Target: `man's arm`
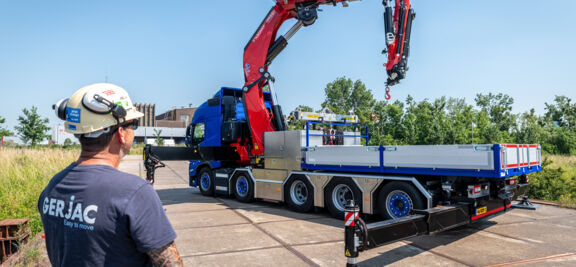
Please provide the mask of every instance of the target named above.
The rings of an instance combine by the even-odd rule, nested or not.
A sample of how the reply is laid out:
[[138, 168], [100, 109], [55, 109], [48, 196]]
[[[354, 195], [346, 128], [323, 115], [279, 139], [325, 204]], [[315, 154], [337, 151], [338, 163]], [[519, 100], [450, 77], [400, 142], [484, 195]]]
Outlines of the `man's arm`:
[[154, 266], [156, 267], [183, 266], [182, 259], [177, 248], [176, 247], [174, 241], [165, 246], [147, 253], [151, 259]]

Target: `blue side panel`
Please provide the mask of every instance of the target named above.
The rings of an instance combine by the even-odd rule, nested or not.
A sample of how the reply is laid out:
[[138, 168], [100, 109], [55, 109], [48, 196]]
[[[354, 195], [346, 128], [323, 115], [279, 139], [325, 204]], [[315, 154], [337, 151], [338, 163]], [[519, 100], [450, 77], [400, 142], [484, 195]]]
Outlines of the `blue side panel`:
[[369, 173], [392, 174], [425, 175], [446, 176], [457, 176], [476, 177], [499, 178], [514, 176], [524, 174], [541, 171], [543, 167], [539, 166], [526, 167], [515, 169], [514, 171], [508, 170], [508, 172], [500, 173], [499, 171], [489, 170], [478, 170], [450, 169], [413, 168], [406, 168], [400, 167], [396, 168], [392, 167], [377, 167], [355, 166], [323, 165], [311, 165], [303, 163], [302, 166], [304, 170], [318, 170], [325, 171], [346, 172]]
[[501, 146], [499, 145], [493, 145], [492, 149], [494, 152], [494, 161], [493, 165], [497, 172], [501, 174], [499, 175], [505, 174], [504, 170], [502, 169], [501, 162], [502, 162], [501, 155], [502, 157], [501, 150]]
[[538, 165], [537, 166], [525, 167], [507, 169], [503, 174], [505, 176], [500, 176], [503, 177], [507, 177], [520, 175], [525, 174], [542, 171], [542, 166]]

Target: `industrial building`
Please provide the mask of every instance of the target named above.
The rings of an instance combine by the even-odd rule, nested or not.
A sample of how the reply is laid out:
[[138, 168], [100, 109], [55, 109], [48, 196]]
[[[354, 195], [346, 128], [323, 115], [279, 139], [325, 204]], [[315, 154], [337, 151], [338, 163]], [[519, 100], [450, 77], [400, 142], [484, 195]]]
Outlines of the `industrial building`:
[[174, 107], [169, 111], [156, 115], [156, 104], [135, 104], [136, 109], [144, 114], [144, 116], [140, 121], [140, 127], [135, 132], [135, 143], [155, 143], [156, 136], [161, 135], [159, 136], [165, 140], [165, 145], [177, 144], [184, 144], [185, 132], [186, 128], [191, 121], [196, 108], [191, 106], [178, 108]]

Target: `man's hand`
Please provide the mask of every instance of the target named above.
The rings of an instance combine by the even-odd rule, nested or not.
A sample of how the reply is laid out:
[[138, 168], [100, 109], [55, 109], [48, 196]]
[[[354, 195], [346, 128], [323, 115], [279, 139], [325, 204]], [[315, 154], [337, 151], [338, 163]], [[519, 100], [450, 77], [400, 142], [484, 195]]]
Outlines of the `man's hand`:
[[167, 245], [161, 248], [152, 251], [147, 253], [151, 259], [154, 266], [156, 267], [183, 266], [182, 259], [177, 248], [176, 247], [174, 242], [172, 242]]

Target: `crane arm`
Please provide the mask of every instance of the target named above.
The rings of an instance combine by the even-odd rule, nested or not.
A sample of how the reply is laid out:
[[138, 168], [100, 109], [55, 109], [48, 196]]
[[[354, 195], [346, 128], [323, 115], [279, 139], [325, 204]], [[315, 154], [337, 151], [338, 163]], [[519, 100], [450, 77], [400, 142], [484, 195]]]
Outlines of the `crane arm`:
[[407, 65], [407, 61], [409, 54], [409, 47], [411, 31], [412, 21], [415, 17], [415, 12], [411, 7], [410, 0], [383, 0], [383, 4], [385, 8], [384, 17], [386, 43], [387, 49], [383, 52], [387, 52], [388, 56], [388, 60], [385, 66], [388, 74], [387, 85], [391, 86], [397, 84], [400, 80], [404, 78], [408, 69]]
[[[240, 153], [245, 154], [242, 158], [248, 158], [248, 156], [259, 156], [264, 154], [263, 139], [264, 132], [285, 130], [286, 127], [280, 106], [273, 101], [271, 109], [265, 106], [264, 90], [268, 90], [274, 97], [273, 78], [268, 72], [268, 67], [274, 59], [286, 46], [289, 40], [300, 28], [312, 25], [317, 19], [317, 10], [320, 5], [336, 5], [340, 3], [344, 6], [348, 6], [348, 2], [356, 1], [358, 0], [277, 0], [276, 4], [268, 13], [247, 44], [244, 50], [243, 65], [245, 83], [243, 89], [243, 102], [251, 139], [250, 148]], [[388, 74], [388, 85], [394, 85], [405, 76], [410, 30], [411, 20], [407, 19], [412, 13], [409, 0], [395, 0], [394, 11], [385, 12], [385, 19], [389, 14], [391, 21], [389, 25], [391, 30], [386, 32], [388, 36], [395, 38], [388, 44], [387, 42], [388, 60], [386, 67]], [[295, 25], [283, 36], [277, 36], [278, 31], [285, 21], [291, 19], [297, 19]], [[386, 8], [391, 8], [391, 3], [387, 0], [383, 2]]]

